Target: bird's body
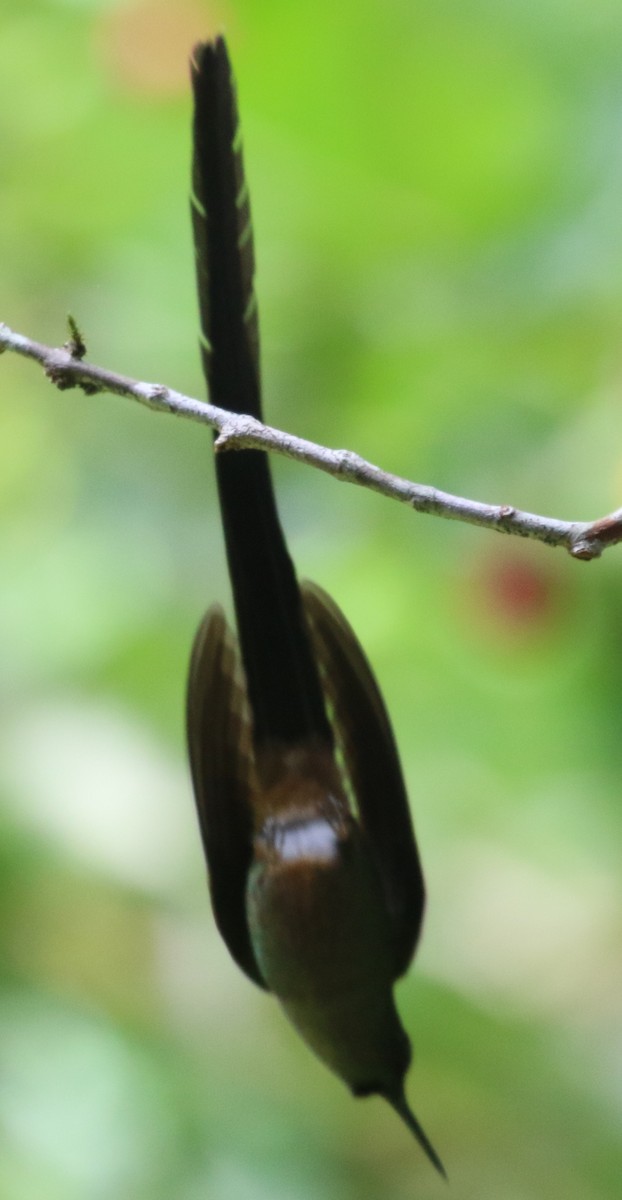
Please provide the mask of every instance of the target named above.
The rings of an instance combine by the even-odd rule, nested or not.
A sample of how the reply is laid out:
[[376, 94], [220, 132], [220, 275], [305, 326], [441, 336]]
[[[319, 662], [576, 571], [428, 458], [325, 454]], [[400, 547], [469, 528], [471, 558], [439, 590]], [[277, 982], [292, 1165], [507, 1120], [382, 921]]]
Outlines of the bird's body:
[[394, 965], [391, 950], [391, 930], [377, 867], [361, 830], [349, 812], [337, 780], [333, 793], [318, 788], [315, 778], [306, 778], [288, 781], [287, 790], [298, 797], [297, 806], [268, 819], [255, 837], [253, 863], [249, 873], [246, 902], [252, 942], [260, 972], [304, 1040], [333, 1071], [347, 1081], [354, 1092], [390, 1089], [395, 1077], [403, 1075], [410, 1059], [409, 1046], [398, 1019], [392, 995]]
[[[187, 714], [191, 769], [216, 921], [233, 958], [255, 983], [273, 992], [307, 1044], [358, 1095], [380, 1093], [398, 1110], [440, 1172], [443, 1166], [405, 1101], [404, 1079], [410, 1060], [410, 1045], [395, 1008], [392, 985], [409, 964], [419, 936], [424, 906], [423, 879], [396, 747], [382, 698], [361, 647], [336, 605], [314, 584], [298, 584], [279, 521], [266, 454], [246, 450], [216, 454], [216, 471], [239, 643], [218, 607], [209, 610], [197, 633], [192, 653]], [[242, 165], [234, 88], [225, 44], [221, 38], [197, 47], [191, 68], [195, 104], [192, 212], [196, 252], [203, 363], [212, 401], [222, 407], [261, 418], [257, 320], [253, 284], [254, 267], [248, 196]]]

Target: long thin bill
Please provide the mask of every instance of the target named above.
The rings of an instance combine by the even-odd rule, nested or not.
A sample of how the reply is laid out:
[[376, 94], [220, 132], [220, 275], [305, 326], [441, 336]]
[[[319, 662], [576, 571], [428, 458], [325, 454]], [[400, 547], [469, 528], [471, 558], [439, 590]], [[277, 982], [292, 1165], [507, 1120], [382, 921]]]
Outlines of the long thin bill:
[[413, 1134], [428, 1158], [441, 1176], [446, 1180], [448, 1179], [446, 1171], [439, 1157], [419, 1122], [409, 1107], [404, 1093], [402, 1091], [401, 1095], [385, 1097]]

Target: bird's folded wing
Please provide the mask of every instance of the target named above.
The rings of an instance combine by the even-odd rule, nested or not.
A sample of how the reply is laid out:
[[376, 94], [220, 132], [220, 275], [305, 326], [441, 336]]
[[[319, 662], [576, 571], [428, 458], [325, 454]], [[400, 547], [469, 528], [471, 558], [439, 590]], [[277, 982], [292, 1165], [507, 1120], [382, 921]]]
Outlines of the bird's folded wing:
[[355, 802], [360, 823], [367, 835], [380, 872], [394, 933], [395, 977], [401, 975], [410, 963], [419, 936], [425, 903], [424, 884], [399, 757], [388, 715], [376, 681], [362, 649], [352, 629], [332, 599], [316, 585], [306, 581], [302, 585], [303, 600], [311, 635], [319, 662], [326, 695], [332, 710], [337, 743], [341, 751], [348, 783]]
[[248, 702], [236, 641], [219, 606], [212, 606], [198, 629], [192, 651], [187, 700], [187, 731], [191, 771], [202, 839], [207, 862], [215, 920], [232, 957], [251, 979], [262, 987], [266, 987], [253, 952], [246, 915], [246, 884], [251, 862], [253, 829], [251, 797], [255, 785]]

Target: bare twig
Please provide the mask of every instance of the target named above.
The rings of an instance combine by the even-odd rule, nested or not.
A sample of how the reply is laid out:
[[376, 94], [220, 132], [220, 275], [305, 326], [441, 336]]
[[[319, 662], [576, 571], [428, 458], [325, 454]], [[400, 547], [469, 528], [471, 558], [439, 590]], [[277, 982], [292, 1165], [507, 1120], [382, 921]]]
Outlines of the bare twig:
[[490, 505], [446, 493], [429, 486], [415, 483], [384, 471], [350, 451], [331, 449], [266, 425], [246, 415], [234, 414], [161, 385], [137, 381], [83, 361], [86, 349], [76, 325], [72, 320], [69, 342], [61, 349], [38, 343], [0, 323], [0, 352], [8, 350], [38, 362], [55, 385], [62, 389], [78, 387], [87, 393], [108, 392], [136, 400], [154, 410], [171, 413], [209, 425], [219, 432], [214, 446], [220, 452], [251, 448], [261, 449], [282, 455], [318, 468], [340, 480], [357, 484], [409, 505], [417, 512], [428, 513], [563, 547], [575, 558], [586, 561], [599, 557], [605, 549], [622, 541], [622, 509], [592, 522], [569, 522], [521, 511], [509, 505]]

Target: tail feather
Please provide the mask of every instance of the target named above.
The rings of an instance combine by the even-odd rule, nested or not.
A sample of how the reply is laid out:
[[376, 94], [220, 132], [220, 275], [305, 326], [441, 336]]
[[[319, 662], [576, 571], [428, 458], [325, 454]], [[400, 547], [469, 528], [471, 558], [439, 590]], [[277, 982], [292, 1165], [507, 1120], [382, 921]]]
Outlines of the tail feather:
[[211, 397], [214, 403], [230, 410], [261, 417], [258, 322], [254, 286], [254, 250], [249, 197], [244, 174], [238, 113], [231, 68], [224, 39], [195, 46], [191, 66], [194, 106], [192, 189], [191, 204], [196, 257], [203, 363]]
[[[245, 182], [234, 82], [225, 42], [219, 39], [196, 46], [190, 66], [194, 96], [192, 218], [196, 256], [203, 366], [212, 402], [232, 412], [246, 413], [261, 419], [258, 323], [254, 289], [254, 254], [248, 190]], [[312, 734], [331, 740], [322, 692], [303, 616], [299, 590], [278, 517], [266, 453], [246, 450], [216, 455], [216, 473], [238, 630], [252, 711], [256, 743], [272, 738], [292, 742]]]

